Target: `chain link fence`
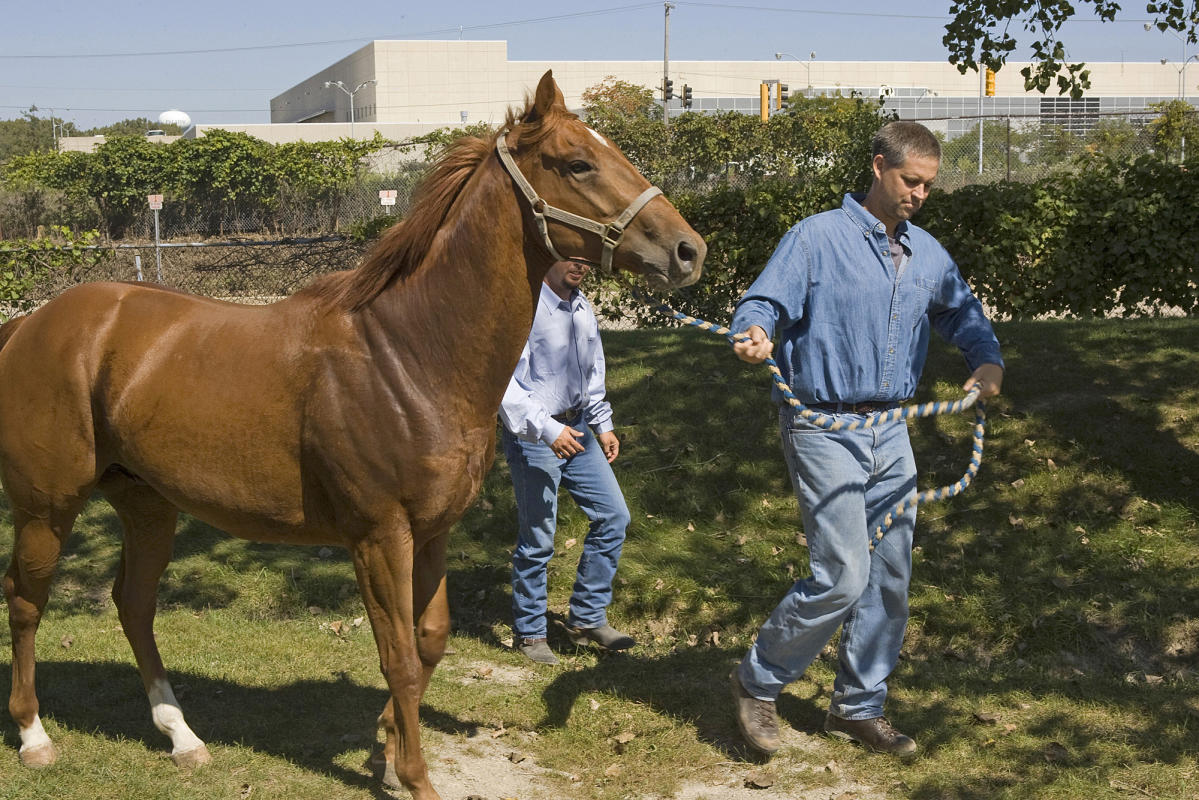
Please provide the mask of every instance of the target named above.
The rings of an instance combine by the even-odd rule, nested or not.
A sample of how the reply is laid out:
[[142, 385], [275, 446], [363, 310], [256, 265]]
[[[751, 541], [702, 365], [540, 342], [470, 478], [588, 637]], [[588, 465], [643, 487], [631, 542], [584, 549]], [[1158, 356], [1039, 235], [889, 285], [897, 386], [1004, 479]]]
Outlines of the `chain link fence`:
[[[107, 254], [98, 265], [51, 276], [38, 284], [36, 302], [50, 298], [74, 283], [95, 280], [152, 280], [190, 292], [239, 302], [264, 303], [292, 293], [320, 274], [356, 266], [367, 245], [347, 233], [359, 226], [388, 224], [387, 216], [402, 219], [427, 164], [414, 163], [405, 170], [388, 175], [368, 174], [358, 183], [329, 197], [315, 200], [284, 189], [272, 203], [250, 207], [231, 203], [211, 209], [167, 202], [157, 216], [148, 209], [127, 228], [125, 239], [100, 248]], [[945, 137], [939, 186], [949, 191], [969, 184], [1036, 180], [1052, 170], [1073, 169], [1079, 155], [1094, 154], [1128, 160], [1148, 153], [1172, 162], [1186, 157], [1186, 127], [1176, 144], [1163, 147], [1152, 127], [1159, 113], [1142, 111], [1119, 114], [1078, 114], [1059, 120], [1044, 117], [958, 117], [920, 120]], [[759, 179], [740, 164], [729, 164], [725, 170], [699, 178], [677, 176], [658, 182], [666, 192], [710, 190], [718, 182], [744, 187]], [[58, 223], [81, 230], [89, 228], [83, 211], [75, 209]], [[0, 192], [0, 219], [22, 200]], [[394, 192], [394, 205], [381, 205], [380, 191]], [[1192, 155], [1199, 152], [1199, 133], [1191, 141]], [[1192, 108], [1188, 123], [1196, 125]]]

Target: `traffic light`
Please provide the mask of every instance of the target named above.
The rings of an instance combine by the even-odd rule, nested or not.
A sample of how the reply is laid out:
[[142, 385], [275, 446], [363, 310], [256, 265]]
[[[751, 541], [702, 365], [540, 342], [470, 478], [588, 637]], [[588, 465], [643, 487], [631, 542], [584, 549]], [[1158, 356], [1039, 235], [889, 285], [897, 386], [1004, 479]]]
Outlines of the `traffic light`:
[[994, 70], [987, 68], [985, 75], [985, 95], [989, 97], [995, 96], [995, 84], [996, 74]]
[[692, 88], [685, 83], [682, 88], [682, 104], [684, 108], [691, 108], [693, 103]]
[[787, 84], [779, 83], [778, 88], [777, 103], [776, 108], [781, 109], [779, 110], [787, 109], [789, 104], [789, 88]]
[[663, 83], [663, 96], [665, 101], [668, 101], [672, 99], [674, 95], [673, 90], [673, 81], [668, 78], [664, 78]]

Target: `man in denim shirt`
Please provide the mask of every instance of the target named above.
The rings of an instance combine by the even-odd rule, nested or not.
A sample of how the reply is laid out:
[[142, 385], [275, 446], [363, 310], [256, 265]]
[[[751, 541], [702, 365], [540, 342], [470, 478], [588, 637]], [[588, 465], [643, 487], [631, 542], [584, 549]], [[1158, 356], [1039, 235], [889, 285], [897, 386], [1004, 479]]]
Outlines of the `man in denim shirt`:
[[[1004, 372], [998, 343], [980, 305], [947, 253], [931, 235], [907, 221], [921, 208], [940, 165], [940, 145], [930, 131], [915, 122], [889, 122], [873, 141], [873, 182], [867, 195], [846, 195], [841, 208], [808, 217], [787, 232], [764, 269], [740, 301], [731, 328], [750, 338], [733, 346], [739, 358], [757, 364], [773, 353], [772, 335], [778, 330], [780, 342], [779, 368], [795, 396], [814, 411], [845, 419], [889, 409], [912, 398], [925, 361], [930, 327], [959, 347], [973, 373], [962, 389], [979, 386], [982, 399], [999, 393]], [[791, 588], [759, 631], [756, 642], [731, 675], [739, 727], [750, 745], [769, 754], [780, 746], [775, 700], [785, 685], [799, 678], [840, 626], [839, 664], [825, 730], [874, 750], [904, 757], [916, 753], [915, 741], [893, 728], [882, 715], [888, 677], [896, 666], [906, 626], [915, 507], [896, 520], [872, 554], [869, 548], [871, 533], [899, 502], [915, 493], [916, 471], [905, 423], [895, 422], [867, 429], [828, 431], [806, 422], [789, 404], [780, 403], [780, 424], [784, 453], [800, 506], [812, 573]]]
[[590, 643], [608, 651], [632, 648], [635, 640], [608, 624], [605, 611], [612, 598], [612, 587], [630, 515], [610, 464], [619, 456], [619, 441], [614, 432], [611, 407], [605, 398], [605, 364], [597, 320], [578, 287], [589, 269], [585, 263], [561, 261], [552, 265], [543, 282], [531, 332], [501, 404], [502, 440], [515, 491], [519, 529], [512, 570], [514, 625], [517, 648], [536, 663], [557, 664], [546, 638], [547, 566], [554, 552], [559, 484], [563, 484], [592, 523], [584, 542], [569, 608], [568, 633], [576, 644]]

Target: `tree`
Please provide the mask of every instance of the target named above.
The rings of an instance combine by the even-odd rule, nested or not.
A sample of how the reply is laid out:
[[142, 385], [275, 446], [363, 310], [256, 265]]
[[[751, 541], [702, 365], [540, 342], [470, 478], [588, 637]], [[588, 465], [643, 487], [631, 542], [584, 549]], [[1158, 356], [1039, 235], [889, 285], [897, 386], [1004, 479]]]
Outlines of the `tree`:
[[56, 137], [56, 126], [58, 126], [57, 135], [78, 135], [73, 123], [65, 122], [52, 115], [48, 117], [39, 116], [39, 109], [33, 105], [28, 111], [22, 112], [21, 118], [16, 120], [0, 120], [0, 163], [14, 156], [36, 152], [53, 150]]
[[[1032, 35], [1033, 64], [1021, 70], [1026, 90], [1044, 93], [1055, 84], [1059, 94], [1069, 94], [1077, 100], [1090, 86], [1090, 75], [1084, 63], [1066, 63], [1067, 47], [1058, 36], [1063, 24], [1076, 15], [1075, 5], [1067, 0], [953, 0], [943, 42], [949, 52], [949, 61], [963, 73], [984, 66], [998, 71], [1018, 45], [1016, 37], [1010, 32], [1016, 22]], [[1196, 0], [1148, 0], [1145, 11], [1155, 16], [1152, 24], [1161, 31], [1172, 30], [1184, 36], [1192, 44], [1196, 43], [1199, 26], [1199, 7]], [[1078, 0], [1079, 7], [1091, 6], [1093, 14], [1102, 22], [1112, 22], [1123, 9], [1116, 0]]]
[[1155, 104], [1151, 107], [1161, 114], [1148, 124], [1155, 149], [1165, 158], [1170, 158], [1178, 152], [1180, 161], [1185, 160], [1187, 149], [1193, 155], [1199, 152], [1199, 114], [1188, 102], [1181, 100], [1174, 100]]
[[102, 135], [106, 137], [125, 136], [143, 136], [150, 130], [161, 130], [168, 135], [181, 135], [182, 129], [177, 125], [161, 123], [142, 117], [140, 118], [126, 119], [110, 125], [97, 127], [86, 130], [81, 135], [93, 136]]

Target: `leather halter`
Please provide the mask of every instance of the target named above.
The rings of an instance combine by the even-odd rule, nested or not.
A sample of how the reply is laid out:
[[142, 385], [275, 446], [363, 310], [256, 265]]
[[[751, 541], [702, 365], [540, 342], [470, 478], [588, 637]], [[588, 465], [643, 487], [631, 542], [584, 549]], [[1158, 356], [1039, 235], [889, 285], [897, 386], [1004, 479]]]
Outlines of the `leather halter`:
[[614, 251], [623, 237], [626, 227], [638, 212], [652, 199], [662, 193], [659, 188], [652, 186], [644, 191], [612, 222], [603, 223], [571, 213], [548, 204], [538, 194], [522, 173], [512, 157], [506, 143], [506, 137], [511, 129], [505, 129], [498, 137], [496, 146], [501, 162], [528, 202], [538, 229], [550, 254], [558, 261], [575, 261], [592, 264], [590, 260], [577, 257], [563, 257], [554, 245], [549, 235], [547, 217], [575, 228], [599, 235], [604, 245], [599, 266], [605, 272], [610, 271]]

